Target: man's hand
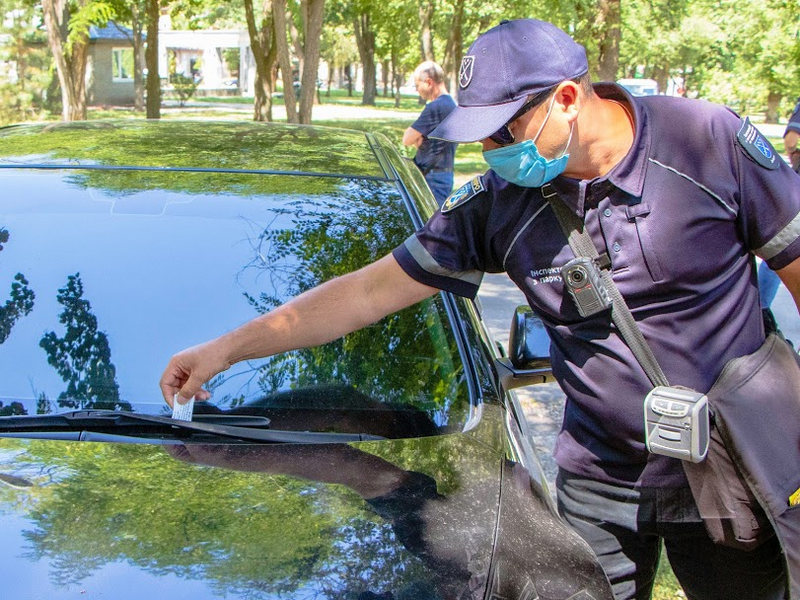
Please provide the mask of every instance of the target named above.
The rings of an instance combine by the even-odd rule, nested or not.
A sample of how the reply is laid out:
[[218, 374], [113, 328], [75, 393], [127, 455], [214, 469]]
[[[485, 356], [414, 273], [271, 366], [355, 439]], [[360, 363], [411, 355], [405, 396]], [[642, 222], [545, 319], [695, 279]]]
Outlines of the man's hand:
[[228, 369], [231, 365], [223, 356], [220, 348], [221, 344], [216, 339], [203, 344], [189, 348], [176, 354], [171, 359], [160, 380], [161, 391], [166, 402], [172, 407], [175, 394], [179, 394], [179, 403], [183, 404], [193, 397], [198, 401], [207, 401], [212, 394], [200, 387], [219, 373]]

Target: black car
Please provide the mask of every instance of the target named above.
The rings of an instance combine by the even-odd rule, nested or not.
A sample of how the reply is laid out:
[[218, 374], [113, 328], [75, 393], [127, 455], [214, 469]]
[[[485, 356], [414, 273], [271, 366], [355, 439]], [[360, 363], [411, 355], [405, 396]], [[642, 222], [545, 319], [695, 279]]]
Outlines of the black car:
[[0, 129], [0, 482], [0, 574], [3, 598], [225, 599], [521, 599], [612, 598], [607, 581], [592, 552], [557, 517], [512, 387], [546, 379], [547, 362], [534, 363], [536, 326], [522, 311], [516, 315], [512, 357], [503, 358], [489, 337], [475, 303], [443, 293], [330, 344], [239, 364], [211, 381], [212, 401], [197, 404], [192, 422], [174, 421], [159, 393], [158, 379], [173, 352], [223, 333], [323, 281], [360, 267], [390, 252], [431, 215], [436, 205], [420, 174], [381, 136], [335, 129], [243, 123], [128, 120], [19, 126]]

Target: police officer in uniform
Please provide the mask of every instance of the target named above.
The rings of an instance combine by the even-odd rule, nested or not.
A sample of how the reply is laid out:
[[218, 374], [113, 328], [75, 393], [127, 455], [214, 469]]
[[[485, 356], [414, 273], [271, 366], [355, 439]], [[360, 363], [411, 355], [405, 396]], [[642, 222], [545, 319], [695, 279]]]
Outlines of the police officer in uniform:
[[754, 352], [765, 339], [751, 254], [760, 255], [779, 275], [800, 307], [800, 181], [747, 119], [705, 101], [666, 97], [633, 98], [615, 84], [589, 84], [585, 50], [555, 26], [535, 19], [503, 22], [477, 39], [461, 63], [459, 105], [431, 135], [458, 142], [481, 141], [490, 170], [454, 192], [428, 223], [391, 254], [357, 272], [331, 281], [225, 335], [173, 356], [161, 379], [162, 393], [169, 404], [173, 396], [209, 398], [201, 385], [234, 362], [327, 342], [441, 290], [474, 298], [483, 273], [505, 271], [520, 288], [549, 331], [554, 372], [568, 399], [555, 453], [560, 469], [557, 483], [559, 510], [567, 521], [593, 546], [619, 598], [650, 598], [662, 540], [672, 567], [690, 599], [779, 599], [787, 593], [782, 549], [774, 537], [749, 552], [715, 545], [706, 534], [679, 460], [648, 453], [644, 447], [643, 398], [653, 387], [605, 312], [582, 319], [559, 276], [560, 268], [574, 256], [548, 202], [554, 192], [582, 220], [597, 250], [608, 255], [612, 275], [670, 383], [706, 392], [729, 359]]

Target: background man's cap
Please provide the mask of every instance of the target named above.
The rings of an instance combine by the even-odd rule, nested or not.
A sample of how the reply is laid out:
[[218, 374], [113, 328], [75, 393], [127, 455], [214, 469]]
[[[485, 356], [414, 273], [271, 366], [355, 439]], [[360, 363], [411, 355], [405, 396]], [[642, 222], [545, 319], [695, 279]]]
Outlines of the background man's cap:
[[564, 32], [550, 23], [529, 18], [502, 22], [477, 38], [463, 58], [459, 74], [458, 105], [450, 114], [428, 137], [457, 142], [473, 142], [486, 138], [505, 124], [525, 102], [528, 97], [552, 88], [563, 81], [577, 78], [589, 72], [585, 49]]

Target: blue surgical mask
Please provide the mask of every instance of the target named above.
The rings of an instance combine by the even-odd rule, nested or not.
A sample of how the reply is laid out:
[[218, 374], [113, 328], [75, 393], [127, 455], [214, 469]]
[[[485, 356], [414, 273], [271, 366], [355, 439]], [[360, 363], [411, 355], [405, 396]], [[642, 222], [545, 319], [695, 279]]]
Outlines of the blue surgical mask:
[[564, 150], [559, 158], [551, 159], [546, 159], [540, 155], [535, 143], [542, 131], [554, 106], [555, 96], [553, 96], [548, 112], [536, 136], [532, 139], [483, 152], [484, 158], [489, 165], [500, 177], [509, 182], [524, 187], [538, 188], [562, 174], [566, 168], [569, 156], [566, 151], [571, 141], [573, 128], [570, 129], [570, 135]]

